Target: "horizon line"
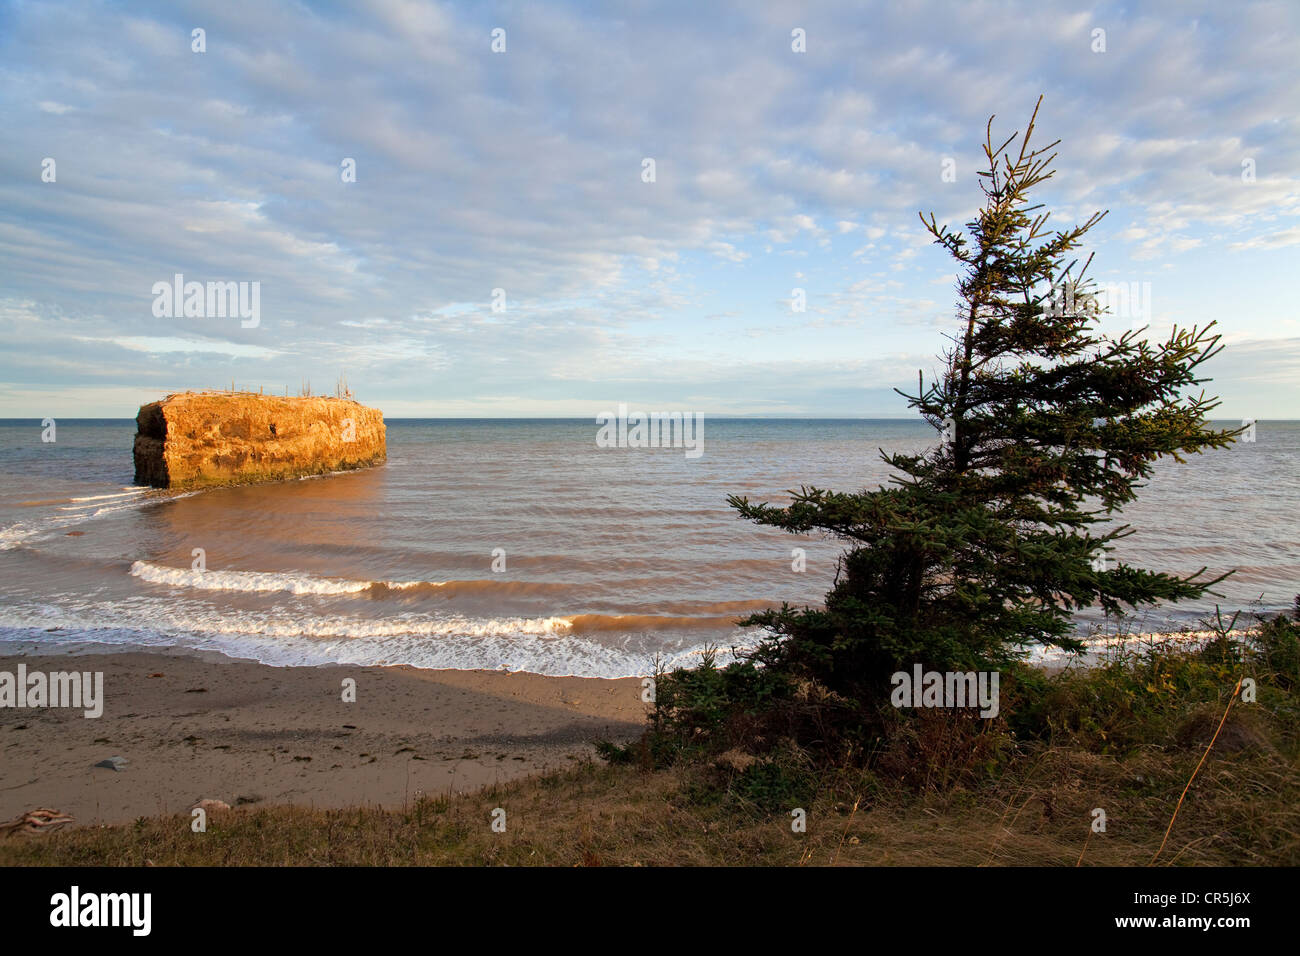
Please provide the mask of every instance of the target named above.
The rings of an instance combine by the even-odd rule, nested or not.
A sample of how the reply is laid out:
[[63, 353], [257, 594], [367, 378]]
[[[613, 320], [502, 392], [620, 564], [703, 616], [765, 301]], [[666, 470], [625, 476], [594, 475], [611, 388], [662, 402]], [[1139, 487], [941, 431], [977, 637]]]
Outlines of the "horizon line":
[[[922, 424], [928, 424], [922, 416], [853, 415], [735, 414], [719, 414], [704, 412], [683, 412], [683, 414], [696, 414], [720, 421], [912, 421]], [[402, 415], [398, 416], [384, 416], [384, 421], [552, 421], [584, 422], [595, 421], [597, 416], [544, 416], [510, 415], [475, 416]], [[45, 418], [62, 418], [66, 420], [128, 422], [136, 420], [136, 416], [32, 415], [28, 416], [0, 416], [0, 422], [39, 422]], [[1255, 418], [1249, 420], [1257, 422], [1300, 422], [1300, 418]], [[1223, 422], [1236, 421], [1239, 416], [1228, 415], [1203, 419], [1208, 422]], [[657, 414], [638, 412], [634, 414]]]

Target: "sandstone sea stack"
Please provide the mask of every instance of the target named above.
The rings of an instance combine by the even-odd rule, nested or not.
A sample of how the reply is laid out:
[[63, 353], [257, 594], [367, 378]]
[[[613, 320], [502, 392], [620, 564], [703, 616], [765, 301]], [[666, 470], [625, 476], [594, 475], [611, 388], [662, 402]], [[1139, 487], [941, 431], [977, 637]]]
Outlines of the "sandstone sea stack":
[[135, 484], [186, 489], [277, 480], [371, 466], [386, 461], [386, 430], [381, 412], [348, 399], [317, 397], [279, 397], [240, 392], [185, 392], [140, 407], [134, 444]]

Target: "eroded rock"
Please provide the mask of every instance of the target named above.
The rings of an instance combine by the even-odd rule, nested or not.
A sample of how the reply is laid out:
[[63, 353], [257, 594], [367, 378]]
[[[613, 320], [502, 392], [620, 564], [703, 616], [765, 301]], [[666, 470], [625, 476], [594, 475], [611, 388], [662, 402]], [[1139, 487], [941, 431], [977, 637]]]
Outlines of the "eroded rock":
[[381, 412], [348, 399], [316, 397], [280, 397], [249, 393], [185, 392], [140, 407], [134, 446], [135, 484], [178, 489], [186, 489], [276, 480], [368, 467], [386, 461], [386, 430]]

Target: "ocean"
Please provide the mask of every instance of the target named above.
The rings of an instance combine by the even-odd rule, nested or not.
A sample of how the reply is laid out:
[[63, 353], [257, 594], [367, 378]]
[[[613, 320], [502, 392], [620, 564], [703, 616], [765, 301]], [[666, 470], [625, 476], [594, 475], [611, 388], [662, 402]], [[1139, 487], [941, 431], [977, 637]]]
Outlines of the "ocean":
[[[725, 504], [730, 492], [779, 503], [799, 485], [857, 491], [889, 480], [878, 451], [920, 450], [938, 438], [923, 421], [706, 419], [698, 458], [679, 448], [597, 448], [595, 420], [389, 420], [387, 464], [370, 470], [264, 485], [176, 493], [132, 486], [134, 420], [65, 420], [47, 444], [37, 420], [0, 420], [0, 647], [11, 653], [169, 647], [211, 651], [270, 664], [404, 664], [427, 668], [494, 669], [612, 678], [692, 663], [709, 647], [728, 652], [753, 645], [759, 635], [735, 625], [736, 618], [770, 605], [818, 603], [832, 581], [841, 544], [815, 538], [797, 538], [743, 522]], [[1272, 612], [1289, 608], [1300, 589], [1300, 422], [1260, 422], [1254, 440], [1177, 463], [1166, 460], [1122, 518], [1138, 532], [1119, 544], [1119, 559], [1167, 572], [1238, 571], [1218, 588], [1223, 597], [1145, 611], [1125, 628], [1151, 633], [1194, 626], [1220, 603], [1227, 611]], [[1083, 612], [1076, 620], [1082, 636], [1108, 627], [1098, 614]], [[806, 570], [796, 571], [795, 548], [804, 549]]]

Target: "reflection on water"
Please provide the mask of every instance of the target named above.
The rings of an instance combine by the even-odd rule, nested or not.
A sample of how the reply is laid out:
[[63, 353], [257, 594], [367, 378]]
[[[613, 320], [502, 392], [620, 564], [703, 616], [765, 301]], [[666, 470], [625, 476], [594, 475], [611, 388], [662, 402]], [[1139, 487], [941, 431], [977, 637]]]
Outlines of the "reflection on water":
[[[175, 494], [130, 487], [132, 422], [82, 423], [61, 420], [56, 446], [42, 445], [33, 423], [0, 424], [0, 572], [5, 582], [0, 634], [52, 641], [91, 639], [209, 647], [279, 663], [343, 660], [617, 676], [644, 672], [654, 655], [687, 660], [709, 642], [725, 647], [754, 640], [732, 621], [767, 603], [817, 603], [833, 579], [838, 543], [785, 535], [738, 520], [724, 502], [730, 492], [779, 503], [800, 484], [855, 491], [889, 480], [877, 451], [919, 451], [935, 438], [926, 425], [909, 421], [707, 421], [704, 457], [688, 460], [680, 449], [597, 449], [594, 423], [568, 421], [391, 421], [388, 464], [371, 470], [284, 483]], [[1120, 559], [1174, 572], [1240, 570], [1220, 587], [1226, 607], [1286, 608], [1300, 587], [1300, 542], [1295, 514], [1300, 495], [1300, 424], [1261, 422], [1256, 442], [1162, 466], [1123, 518], [1139, 532], [1119, 544]], [[1192, 620], [1213, 608], [1213, 598], [1196, 605], [1147, 615], [1146, 630]], [[807, 572], [791, 570], [793, 547], [807, 550]], [[193, 569], [200, 549], [207, 576]]]

